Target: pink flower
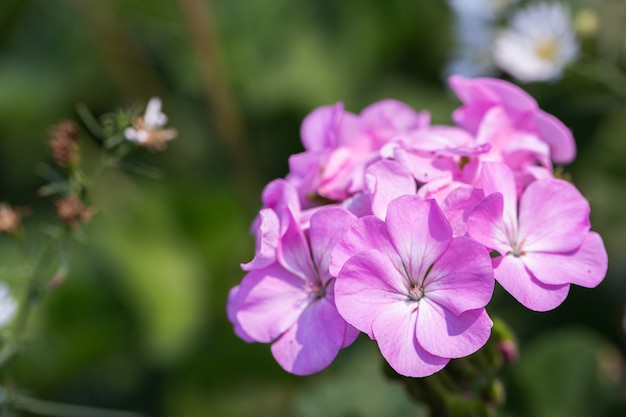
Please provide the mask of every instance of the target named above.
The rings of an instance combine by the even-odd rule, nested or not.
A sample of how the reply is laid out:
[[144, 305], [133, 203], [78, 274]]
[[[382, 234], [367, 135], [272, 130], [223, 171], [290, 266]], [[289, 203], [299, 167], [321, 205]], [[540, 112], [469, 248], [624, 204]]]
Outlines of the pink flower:
[[468, 220], [468, 232], [471, 237], [500, 254], [493, 261], [495, 278], [508, 292], [527, 308], [538, 311], [549, 311], [561, 304], [567, 296], [570, 284], [575, 284], [590, 288], [599, 285], [607, 271], [607, 254], [599, 234], [590, 231], [589, 215], [590, 209], [587, 201], [574, 186], [563, 180], [551, 178], [534, 181], [523, 191], [518, 205], [513, 174], [506, 165], [494, 163], [484, 163], [482, 170], [485, 197], [470, 214]]
[[334, 301], [334, 277], [329, 274], [330, 251], [354, 219], [353, 215], [340, 207], [323, 208], [312, 215], [307, 232], [292, 215], [285, 232], [280, 236], [276, 251], [276, 262], [262, 268], [251, 270], [244, 278], [240, 285], [234, 288], [229, 295], [227, 311], [236, 333], [245, 340], [272, 344], [272, 353], [279, 364], [287, 371], [299, 375], [306, 375], [320, 371], [332, 362], [340, 349], [349, 345], [355, 340], [358, 332], [344, 321], [337, 311]]
[[506, 81], [492, 78], [484, 78], [468, 79], [458, 75], [450, 77], [449, 84], [465, 105], [453, 112], [453, 119], [456, 124], [475, 134], [477, 133], [484, 117], [492, 108], [501, 107], [513, 126], [521, 131], [533, 134], [549, 145], [551, 159], [558, 163], [570, 163], [576, 155], [576, 146], [571, 132], [563, 123], [553, 116], [539, 109], [537, 102], [522, 89]]
[[403, 196], [389, 202], [385, 222], [375, 216], [365, 216], [356, 221], [337, 245], [332, 255], [331, 273], [340, 269], [335, 286], [335, 297], [338, 310], [347, 322], [376, 340], [383, 356], [399, 374], [412, 377], [428, 376], [442, 369], [451, 359], [469, 355], [484, 345], [489, 337], [492, 323], [484, 308], [491, 297], [494, 285], [493, 272], [488, 252], [483, 246], [466, 237], [453, 238], [450, 226], [434, 200], [423, 200], [416, 196]]
[[301, 136], [305, 151], [291, 156], [289, 161], [290, 169], [287, 179], [297, 187], [303, 208], [315, 205], [315, 198], [319, 196], [336, 201], [344, 200], [364, 190], [364, 170], [369, 163], [379, 158], [378, 152], [381, 147], [399, 135], [419, 130], [429, 125], [430, 119], [428, 112], [417, 113], [408, 106], [395, 100], [383, 100], [367, 107], [358, 116], [344, 110], [342, 103], [318, 108], [306, 117], [301, 126]]

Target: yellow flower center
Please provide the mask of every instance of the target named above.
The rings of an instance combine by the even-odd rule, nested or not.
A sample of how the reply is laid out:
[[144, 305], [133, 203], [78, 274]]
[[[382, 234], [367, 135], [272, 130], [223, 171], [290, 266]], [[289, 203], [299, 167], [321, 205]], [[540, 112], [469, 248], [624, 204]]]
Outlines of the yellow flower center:
[[558, 50], [558, 43], [553, 39], [547, 39], [549, 40], [544, 40], [540, 42], [536, 45], [535, 50], [538, 56], [543, 59], [549, 61], [554, 60], [557, 54]]

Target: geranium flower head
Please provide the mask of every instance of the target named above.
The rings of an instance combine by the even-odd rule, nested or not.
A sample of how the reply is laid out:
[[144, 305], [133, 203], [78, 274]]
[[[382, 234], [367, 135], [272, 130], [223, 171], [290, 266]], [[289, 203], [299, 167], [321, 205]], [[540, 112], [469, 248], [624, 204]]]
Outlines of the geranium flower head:
[[402, 196], [390, 202], [384, 221], [375, 216], [366, 216], [357, 220], [346, 233], [333, 252], [331, 270], [341, 268], [335, 286], [335, 298], [338, 310], [348, 322], [377, 341], [382, 354], [396, 372], [406, 376], [419, 377], [431, 375], [444, 367], [450, 359], [466, 356], [478, 350], [489, 338], [492, 323], [484, 309], [491, 297], [494, 281], [489, 255], [484, 247], [471, 239], [463, 237], [453, 238], [450, 226], [434, 200], [424, 200], [416, 196]]

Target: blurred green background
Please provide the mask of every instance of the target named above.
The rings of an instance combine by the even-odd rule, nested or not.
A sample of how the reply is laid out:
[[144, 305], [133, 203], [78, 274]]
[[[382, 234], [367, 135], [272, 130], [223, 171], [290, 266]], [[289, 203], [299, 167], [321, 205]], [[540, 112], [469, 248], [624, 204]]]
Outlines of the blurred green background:
[[[158, 181], [119, 171], [107, 171], [98, 182], [93, 199], [99, 211], [87, 229], [89, 242], [71, 246], [71, 270], [64, 283], [44, 298], [31, 324], [28, 346], [4, 380], [42, 399], [139, 412], [148, 416], [426, 416], [425, 409], [412, 404], [399, 385], [385, 380], [376, 344], [362, 337], [321, 374], [303, 378], [288, 375], [273, 361], [268, 345], [248, 344], [236, 338], [225, 316], [226, 292], [244, 276], [238, 265], [252, 259], [254, 242], [247, 229], [260, 206], [260, 194], [265, 182], [286, 175], [288, 155], [301, 151], [299, 123], [313, 108], [341, 100], [353, 113], [382, 98], [397, 98], [418, 109], [430, 109], [435, 123], [450, 123], [450, 112], [460, 103], [448, 92], [442, 74], [453, 47], [451, 14], [444, 1], [218, 0], [3, 0], [0, 4], [0, 200], [34, 208], [38, 216], [26, 217], [26, 227], [41, 228], [40, 217], [52, 213], [52, 200], [37, 198], [36, 189], [45, 183], [37, 173], [41, 162], [50, 162], [47, 127], [67, 118], [77, 119], [75, 106], [83, 102], [96, 116], [133, 104], [144, 105], [151, 96], [160, 96], [170, 123], [180, 134], [165, 152], [136, 155], [133, 159], [161, 168], [166, 176]], [[506, 319], [520, 337], [521, 361], [503, 372], [509, 396], [502, 416], [626, 416], [624, 308], [626, 299], [626, 98], [610, 86], [622, 82], [626, 44], [622, 22], [613, 18], [582, 41], [590, 57], [612, 41], [618, 57], [609, 81], [573, 74], [556, 83], [525, 85], [544, 109], [558, 116], [573, 130], [580, 150], [576, 161], [565, 169], [592, 205], [592, 226], [603, 235], [609, 254], [609, 275], [596, 290], [572, 287], [568, 300], [555, 311], [539, 314], [525, 310], [506, 294], [497, 293], [489, 311]], [[0, 239], [1, 277], [21, 288], [15, 253], [6, 236]], [[625, 12], [623, 1], [573, 1], [574, 14], [583, 7], [608, 17], [612, 10]]]

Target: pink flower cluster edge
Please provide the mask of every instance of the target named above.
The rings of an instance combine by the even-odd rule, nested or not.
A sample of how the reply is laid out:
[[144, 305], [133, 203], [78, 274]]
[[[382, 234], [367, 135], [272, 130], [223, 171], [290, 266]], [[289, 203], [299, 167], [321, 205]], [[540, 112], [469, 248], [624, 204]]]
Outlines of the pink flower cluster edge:
[[481, 348], [490, 337], [492, 322], [486, 310], [496, 281], [517, 301], [533, 311], [549, 311], [564, 302], [571, 284], [590, 288], [598, 285], [606, 275], [608, 260], [601, 236], [590, 230], [589, 203], [572, 184], [554, 176], [553, 165], [572, 162], [577, 151], [571, 131], [555, 117], [541, 110], [535, 100], [515, 85], [499, 79], [452, 77], [448, 81], [463, 105], [452, 113], [453, 126], [432, 125], [428, 111], [417, 112], [399, 101], [385, 100], [372, 104], [357, 115], [346, 111], [341, 103], [316, 109], [303, 120], [300, 135], [305, 151], [290, 157], [288, 176], [269, 182], [262, 195], [263, 205], [251, 228], [257, 243], [254, 259], [241, 266], [247, 275], [230, 292], [226, 310], [237, 335], [247, 342], [271, 343], [272, 356], [287, 371], [301, 376], [318, 372], [330, 365], [341, 349], [352, 344], [361, 331], [377, 342], [382, 356], [397, 373], [411, 377], [425, 377], [442, 369], [451, 359], [467, 356]]

